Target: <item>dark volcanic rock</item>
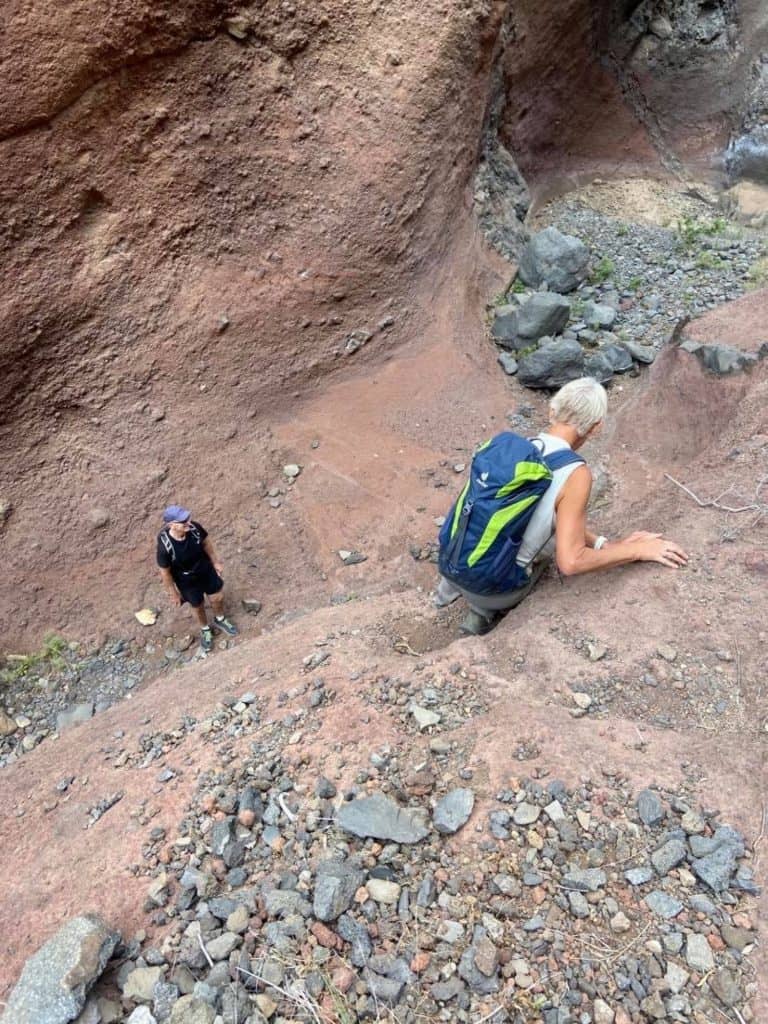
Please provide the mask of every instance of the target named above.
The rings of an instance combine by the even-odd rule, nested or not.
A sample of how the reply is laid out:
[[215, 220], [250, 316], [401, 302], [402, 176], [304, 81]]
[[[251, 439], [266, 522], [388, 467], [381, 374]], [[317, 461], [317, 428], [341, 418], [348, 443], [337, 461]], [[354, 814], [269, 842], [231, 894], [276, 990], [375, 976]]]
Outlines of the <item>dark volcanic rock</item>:
[[570, 292], [585, 280], [589, 265], [589, 254], [585, 245], [578, 239], [572, 236], [562, 234], [557, 228], [549, 227], [532, 237], [521, 256], [519, 274], [525, 284], [537, 288], [545, 282], [551, 290], [562, 293]]
[[583, 350], [577, 341], [567, 339], [547, 340], [539, 349], [522, 357], [518, 365], [518, 380], [529, 387], [550, 388], [557, 388], [584, 375], [585, 364]]
[[565, 297], [554, 292], [534, 293], [520, 308], [517, 315], [517, 327], [519, 336], [527, 341], [536, 340], [544, 336], [549, 336], [559, 334], [568, 322], [570, 311], [570, 303]]

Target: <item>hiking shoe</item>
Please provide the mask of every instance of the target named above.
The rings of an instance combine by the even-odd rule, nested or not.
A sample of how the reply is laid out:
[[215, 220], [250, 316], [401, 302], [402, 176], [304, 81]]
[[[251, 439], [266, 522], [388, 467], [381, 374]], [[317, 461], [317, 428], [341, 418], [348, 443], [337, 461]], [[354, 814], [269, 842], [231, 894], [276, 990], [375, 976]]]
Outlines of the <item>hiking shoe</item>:
[[477, 636], [482, 636], [489, 632], [493, 627], [496, 621], [496, 617], [487, 617], [471, 609], [460, 626], [460, 631], [466, 635]]
[[211, 651], [213, 646], [213, 633], [210, 626], [207, 626], [201, 629], [201, 636], [200, 645], [203, 652], [207, 653]]
[[232, 636], [238, 635], [239, 631], [235, 625], [231, 620], [224, 616], [218, 617], [218, 616], [214, 618], [213, 624], [215, 628], [219, 629], [229, 635]]

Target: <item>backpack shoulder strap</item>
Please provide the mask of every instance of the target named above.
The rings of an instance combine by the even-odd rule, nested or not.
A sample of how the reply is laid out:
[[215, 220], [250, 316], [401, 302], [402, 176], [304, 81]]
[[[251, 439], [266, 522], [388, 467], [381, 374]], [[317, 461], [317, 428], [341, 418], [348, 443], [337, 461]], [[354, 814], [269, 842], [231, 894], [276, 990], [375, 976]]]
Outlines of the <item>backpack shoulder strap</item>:
[[175, 559], [175, 550], [170, 538], [166, 529], [164, 529], [159, 532], [158, 538], [173, 562]]
[[582, 456], [570, 449], [562, 449], [543, 456], [544, 461], [552, 473], [573, 464], [585, 464], [585, 460]]

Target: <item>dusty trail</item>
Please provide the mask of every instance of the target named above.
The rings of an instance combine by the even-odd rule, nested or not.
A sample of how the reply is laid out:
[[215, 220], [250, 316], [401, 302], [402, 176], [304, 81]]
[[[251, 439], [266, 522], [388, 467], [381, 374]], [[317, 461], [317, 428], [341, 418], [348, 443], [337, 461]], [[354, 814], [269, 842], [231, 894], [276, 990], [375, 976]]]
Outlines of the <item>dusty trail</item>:
[[[487, 293], [496, 270], [476, 259], [475, 239], [465, 237], [432, 297], [430, 327], [407, 350], [332, 385], [274, 424], [275, 450], [302, 463], [304, 471], [271, 526], [257, 528], [259, 547], [288, 554], [279, 562], [282, 585], [259, 589], [268, 611], [261, 636], [246, 632], [236, 648], [143, 686], [135, 696], [53, 742], [46, 742], [4, 772], [0, 811], [0, 856], [14, 867], [14, 896], [5, 903], [2, 925], [8, 952], [1, 967], [0, 989], [8, 991], [30, 949], [75, 910], [98, 909], [128, 936], [147, 924], [142, 909], [147, 879], [131, 875], [150, 828], [162, 825], [172, 837], [200, 772], [216, 762], [216, 750], [196, 729], [148, 767], [114, 767], [115, 752], [138, 750], [141, 734], [172, 731], [186, 713], [204, 721], [223, 699], [253, 689], [266, 703], [265, 721], [281, 714], [275, 698], [305, 680], [301, 659], [326, 640], [332, 657], [322, 671], [337, 695], [301, 748], [311, 774], [334, 762], [334, 749], [361, 751], [402, 737], [390, 717], [364, 703], [365, 686], [376, 672], [409, 677], [425, 666], [439, 674], [463, 665], [491, 709], [466, 729], [482, 797], [491, 795], [522, 767], [509, 755], [515, 739], [524, 737], [537, 751], [525, 771], [540, 767], [568, 781], [618, 768], [637, 786], [693, 780], [703, 804], [718, 807], [750, 837], [759, 834], [765, 788], [765, 588], [753, 557], [765, 524], [723, 543], [724, 515], [697, 508], [661, 476], [672, 465], [699, 493], [709, 493], [711, 464], [721, 467], [724, 484], [751, 476], [765, 457], [765, 366], [748, 378], [723, 381], [707, 374], [685, 353], [663, 355], [650, 374], [614, 393], [615, 421], [591, 456], [607, 465], [613, 486], [611, 508], [598, 514], [606, 531], [662, 526], [689, 548], [693, 560], [685, 574], [640, 565], [592, 580], [545, 581], [533, 597], [486, 639], [457, 640], [457, 609], [437, 613], [426, 601], [434, 567], [411, 559], [408, 543], [427, 543], [457, 484], [452, 462], [465, 460], [478, 437], [503, 427], [505, 412], [532, 403], [543, 416], [544, 401], [505, 383], [482, 339], [479, 294]], [[696, 325], [696, 337], [723, 341], [724, 329], [746, 346], [761, 340], [764, 295], [754, 295]], [[600, 700], [600, 717], [573, 720], [567, 692], [575, 682]], [[124, 795], [91, 829], [84, 829], [90, 807], [117, 790]], [[335, 550], [357, 548], [369, 557], [361, 566], [342, 567]], [[691, 432], [670, 448], [669, 424], [689, 420]], [[161, 617], [162, 633], [187, 628], [181, 614]], [[679, 657], [671, 667], [656, 654], [659, 644], [674, 645]], [[719, 407], [722, 421], [701, 423], [696, 410]], [[606, 646], [606, 655], [595, 663], [587, 655], [587, 641]], [[398, 653], [393, 644], [404, 636], [419, 658]], [[164, 765], [177, 771], [169, 785], [155, 781]], [[54, 792], [57, 780], [75, 777], [66, 795]], [[658, 682], [652, 689], [642, 683], [649, 670]], [[332, 594], [354, 597], [329, 607]], [[468, 255], [477, 276], [465, 278]], [[722, 461], [734, 445], [742, 455]]]

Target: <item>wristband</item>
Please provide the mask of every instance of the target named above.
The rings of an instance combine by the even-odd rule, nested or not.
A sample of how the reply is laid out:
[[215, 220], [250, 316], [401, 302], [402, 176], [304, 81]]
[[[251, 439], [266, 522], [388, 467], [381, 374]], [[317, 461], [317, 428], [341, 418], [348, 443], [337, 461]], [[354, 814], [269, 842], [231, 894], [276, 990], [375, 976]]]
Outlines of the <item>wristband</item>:
[[607, 542], [608, 538], [602, 535], [597, 537], [594, 543], [593, 548], [594, 550], [598, 550], [602, 549]]

